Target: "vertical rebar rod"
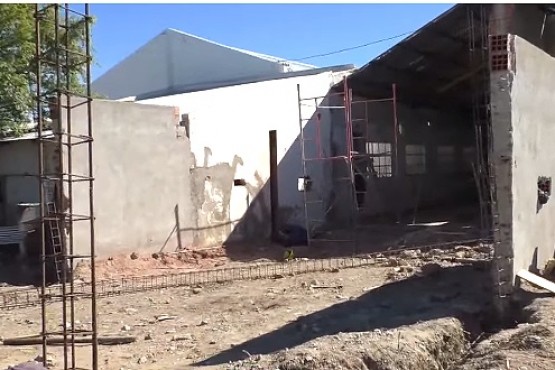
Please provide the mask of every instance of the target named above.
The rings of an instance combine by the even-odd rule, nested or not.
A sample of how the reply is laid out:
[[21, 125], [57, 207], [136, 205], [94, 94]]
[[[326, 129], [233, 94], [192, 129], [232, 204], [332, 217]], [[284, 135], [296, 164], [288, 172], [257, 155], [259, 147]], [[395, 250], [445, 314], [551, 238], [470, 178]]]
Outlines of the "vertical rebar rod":
[[45, 231], [44, 218], [45, 214], [44, 199], [44, 173], [43, 160], [44, 156], [43, 149], [43, 121], [41, 93], [42, 87], [41, 78], [42, 72], [40, 63], [42, 54], [41, 47], [41, 34], [40, 23], [41, 19], [40, 8], [40, 4], [35, 4], [35, 39], [36, 87], [36, 103], [38, 127], [38, 171], [39, 195], [40, 229], [41, 271], [41, 328], [43, 365], [46, 366], [47, 348], [46, 305], [46, 254]]
[[394, 176], [398, 176], [399, 171], [398, 170], [399, 166], [398, 149], [398, 127], [397, 104], [397, 87], [395, 83], [392, 86], [392, 98], [393, 120], [393, 128], [394, 150]]
[[369, 150], [365, 148], [367, 147], [369, 142], [370, 142], [370, 137], [369, 130], [370, 132], [369, 124], [370, 126], [369, 117], [369, 102], [365, 102], [364, 105], [364, 118], [363, 122], [365, 129], [364, 140], [365, 152], [368, 154]]
[[[397, 86], [394, 82], [392, 85], [392, 89], [393, 129], [393, 170], [393, 180], [394, 188], [398, 191], [400, 185], [399, 172], [399, 151], [398, 147], [399, 143], [398, 136], [399, 130], [399, 126], [397, 110]], [[395, 216], [399, 224], [402, 218], [400, 207], [398, 204], [398, 200], [394, 202], [395, 212]]]
[[86, 58], [88, 59], [86, 65], [86, 84], [87, 106], [87, 124], [89, 141], [88, 142], [89, 190], [90, 229], [91, 275], [91, 303], [92, 325], [92, 370], [98, 370], [98, 346], [96, 292], [95, 242], [94, 213], [94, 187], [93, 152], [92, 103], [91, 98], [92, 94], [91, 87], [91, 50], [90, 29], [91, 21], [89, 4], [85, 4], [85, 30]]
[[318, 110], [318, 103], [317, 98], [314, 99], [315, 105], [316, 125], [316, 149], [318, 154], [318, 158], [321, 159], [324, 157], [323, 154], [321, 140], [321, 118], [320, 114]]
[[357, 253], [357, 237], [356, 233], [357, 229], [357, 218], [358, 214], [357, 191], [355, 181], [355, 176], [353, 162], [353, 147], [354, 145], [352, 121], [352, 91], [349, 86], [347, 77], [345, 75], [343, 82], [344, 96], [345, 124], [346, 146], [347, 151], [346, 156], [346, 160], [349, 173], [351, 200], [351, 218], [350, 233], [353, 244], [353, 248], [352, 252], [353, 254]]
[[[60, 9], [59, 4], [53, 4], [54, 14], [54, 42], [55, 64], [56, 105], [56, 118], [55, 116], [57, 130], [56, 139], [58, 147], [59, 170], [59, 179], [57, 189], [57, 196], [54, 202], [57, 203], [56, 214], [50, 215], [58, 224], [61, 236], [63, 232], [64, 219], [62, 215], [64, 210], [62, 205], [63, 193], [63, 167], [64, 157], [63, 153], [62, 122], [62, 68], [60, 40]], [[68, 336], [67, 303], [67, 270], [66, 262], [67, 254], [66, 245], [62, 236], [61, 241], [62, 250], [60, 256], [53, 257], [59, 262], [61, 261], [62, 273], [62, 279], [61, 283], [62, 291], [62, 316], [63, 352], [64, 369], [68, 369], [69, 360], [68, 357]]]
[[346, 151], [347, 151], [346, 155], [349, 161], [351, 159], [352, 155], [351, 140], [352, 142], [351, 123], [352, 125], [350, 114], [351, 102], [349, 98], [349, 93], [348, 80], [345, 76], [343, 81], [344, 95], [344, 99], [345, 119]]
[[303, 171], [303, 179], [304, 183], [303, 188], [304, 210], [305, 218], [305, 224], [307, 236], [307, 243], [310, 248], [312, 243], [311, 236], [310, 225], [310, 221], [308, 215], [308, 209], [306, 189], [305, 187], [307, 179], [307, 169], [306, 160], [305, 145], [304, 128], [302, 112], [302, 106], [301, 89], [300, 84], [297, 84], [298, 111], [299, 126], [300, 134], [299, 138], [301, 153], [301, 159]]
[[[65, 58], [64, 62], [65, 66], [65, 94], [66, 108], [67, 142], [68, 192], [67, 198], [68, 206], [68, 213], [73, 216], [73, 185], [72, 146], [72, 130], [71, 97], [70, 93], [71, 89], [72, 65], [70, 52], [71, 44], [69, 35], [70, 25], [70, 12], [69, 8], [70, 4], [65, 3], [65, 15], [64, 19], [65, 31]], [[75, 350], [75, 302], [74, 295], [75, 291], [74, 286], [73, 276], [69, 277], [70, 290], [70, 314], [71, 336], [71, 368], [75, 369], [76, 365]], [[69, 255], [73, 256], [74, 252], [73, 223], [73, 218], [68, 224], [68, 243]], [[73, 274], [74, 266], [74, 259], [69, 257], [69, 268], [70, 274]], [[64, 267], [67, 263], [66, 259], [67, 255], [64, 255]], [[63, 283], [67, 284], [67, 273]]]

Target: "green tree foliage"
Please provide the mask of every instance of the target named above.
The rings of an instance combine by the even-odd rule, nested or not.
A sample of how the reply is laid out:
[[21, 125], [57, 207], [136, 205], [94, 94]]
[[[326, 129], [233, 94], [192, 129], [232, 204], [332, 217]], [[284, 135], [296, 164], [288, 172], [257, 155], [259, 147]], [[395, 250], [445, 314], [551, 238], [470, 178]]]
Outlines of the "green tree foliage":
[[[0, 5], [0, 135], [16, 135], [24, 132], [35, 109], [36, 77], [35, 38], [35, 4], [4, 3]], [[55, 27], [56, 12], [54, 7], [49, 7], [42, 13], [41, 30], [41, 72], [42, 94], [56, 97], [57, 91], [62, 92], [68, 90], [75, 92], [83, 92], [82, 80], [85, 74], [85, 19], [67, 13], [61, 8], [58, 12], [58, 22], [64, 26], [67, 20], [69, 27]], [[59, 47], [55, 48], [57, 39]], [[71, 65], [70, 69], [64, 66]]]

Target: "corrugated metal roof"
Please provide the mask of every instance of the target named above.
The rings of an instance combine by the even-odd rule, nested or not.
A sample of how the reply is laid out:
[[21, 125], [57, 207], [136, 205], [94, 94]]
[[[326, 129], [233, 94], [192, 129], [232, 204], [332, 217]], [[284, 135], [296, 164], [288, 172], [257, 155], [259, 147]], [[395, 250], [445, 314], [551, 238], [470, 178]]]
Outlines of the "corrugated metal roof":
[[226, 45], [210, 40], [191, 34], [185, 32], [177, 29], [169, 28], [168, 31], [176, 32], [189, 37], [193, 38], [225, 48], [236, 51], [256, 57], [265, 60], [277, 63], [285, 63], [291, 66], [298, 67], [294, 70], [302, 69], [306, 69], [319, 68], [317, 66], [297, 62], [284, 59], [248, 50], [234, 47]]
[[[354, 94], [365, 96], [369, 98], [377, 98], [392, 97], [392, 83], [396, 84], [398, 99], [408, 98], [412, 100], [433, 101], [440, 97], [451, 101], [462, 87], [468, 87], [468, 80], [457, 85], [457, 89], [438, 93], [451, 82], [476, 67], [477, 63], [483, 63], [482, 59], [478, 58], [471, 60], [469, 50], [473, 39], [475, 48], [478, 51], [480, 40], [479, 24], [477, 14], [481, 8], [489, 6], [478, 4], [457, 4], [353, 73], [348, 79]], [[469, 27], [469, 19], [473, 20], [473, 29]], [[340, 90], [342, 86], [335, 87]]]

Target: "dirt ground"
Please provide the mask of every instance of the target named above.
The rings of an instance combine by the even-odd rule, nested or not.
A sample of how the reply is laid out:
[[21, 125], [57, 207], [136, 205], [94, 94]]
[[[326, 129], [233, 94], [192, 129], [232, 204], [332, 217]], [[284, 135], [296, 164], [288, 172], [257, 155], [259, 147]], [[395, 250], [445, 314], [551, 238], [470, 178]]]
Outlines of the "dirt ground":
[[[527, 307], [523, 319], [530, 322], [513, 329], [503, 331], [482, 341], [480, 335], [490, 330], [491, 291], [488, 266], [481, 263], [463, 265], [450, 262], [444, 252], [433, 251], [415, 256], [412, 251], [393, 259], [387, 259], [379, 266], [306, 274], [291, 277], [169, 289], [100, 299], [98, 320], [100, 335], [132, 335], [138, 339], [133, 344], [99, 347], [100, 369], [144, 369], [148, 370], [204, 368], [209, 369], [280, 369], [469, 370], [543, 370], [555, 368], [554, 325], [555, 299], [524, 295], [521, 304]], [[34, 307], [0, 313], [0, 337], [33, 335], [40, 332], [40, 307]], [[0, 346], [0, 368], [36, 358], [41, 352], [40, 346]], [[85, 300], [76, 301], [77, 328], [86, 329], [90, 324], [89, 303]], [[50, 304], [46, 321], [50, 330], [59, 330], [62, 322], [60, 304]], [[90, 368], [90, 346], [76, 348], [77, 367]], [[63, 353], [60, 347], [50, 346], [48, 352], [54, 369], [63, 369]], [[468, 254], [468, 250], [462, 247], [453, 253]], [[477, 346], [470, 344], [479, 338]]]

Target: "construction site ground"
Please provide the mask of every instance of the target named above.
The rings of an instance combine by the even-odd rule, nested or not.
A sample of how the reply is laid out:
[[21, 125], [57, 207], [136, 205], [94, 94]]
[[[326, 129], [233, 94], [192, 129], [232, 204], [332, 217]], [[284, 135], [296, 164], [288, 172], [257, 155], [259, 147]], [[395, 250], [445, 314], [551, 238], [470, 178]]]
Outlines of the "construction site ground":
[[[184, 369], [195, 368], [218, 369], [346, 369], [406, 370], [453, 369], [465, 370], [498, 369], [546, 370], [555, 368], [555, 300], [535, 292], [523, 295], [520, 304], [524, 308], [509, 329], [500, 330], [493, 325], [496, 320], [491, 315], [492, 293], [489, 264], [482, 261], [488, 255], [483, 246], [475, 248], [460, 246], [448, 252], [436, 249], [425, 252], [406, 251], [391, 257], [376, 257], [373, 265], [264, 279], [181, 287], [103, 298], [98, 301], [99, 335], [123, 335], [136, 337], [136, 343], [100, 347], [100, 369]], [[0, 312], [0, 337], [31, 336], [40, 332], [40, 306]], [[2, 346], [0, 350], [1, 367], [34, 359], [41, 354], [41, 346]], [[88, 299], [76, 301], [76, 328], [87, 329], [91, 322]], [[49, 330], [59, 330], [62, 322], [60, 303], [52, 303], [47, 308], [47, 325]], [[90, 345], [76, 346], [76, 367], [90, 368]], [[48, 357], [52, 369], [63, 369], [63, 351], [61, 347], [49, 346]]]

